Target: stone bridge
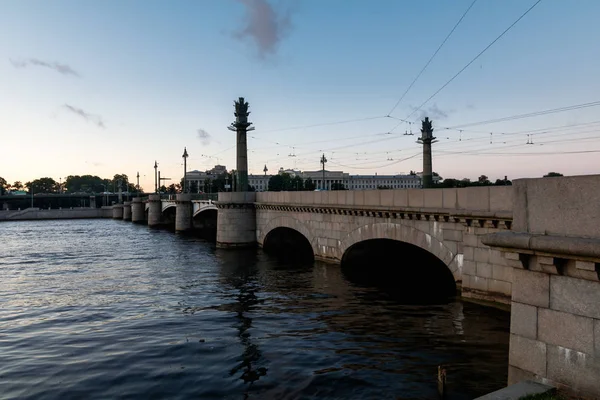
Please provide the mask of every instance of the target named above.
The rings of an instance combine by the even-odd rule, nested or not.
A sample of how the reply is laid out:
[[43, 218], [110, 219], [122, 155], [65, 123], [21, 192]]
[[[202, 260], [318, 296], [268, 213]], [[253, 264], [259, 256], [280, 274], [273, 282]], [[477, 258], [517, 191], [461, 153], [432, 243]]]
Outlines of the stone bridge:
[[457, 283], [462, 283], [462, 296], [511, 304], [509, 367], [509, 384], [528, 379], [560, 387], [571, 393], [600, 399], [600, 255], [600, 175], [515, 180], [512, 187], [480, 187], [457, 189], [421, 189], [366, 191], [252, 193], [220, 193], [217, 205], [219, 209], [217, 243], [220, 248], [254, 244], [265, 245], [271, 236], [284, 234], [282, 228], [296, 231], [305, 238], [317, 259], [343, 263], [344, 255], [356, 244], [374, 239], [393, 239], [425, 250], [439, 259], [448, 267]]
[[[218, 202], [192, 202], [189, 195], [177, 195], [176, 199], [161, 201], [159, 195], [148, 198], [146, 219], [142, 199], [113, 208], [113, 217], [148, 222], [149, 227], [164, 224], [169, 215], [174, 217], [176, 230], [193, 229], [199, 216], [219, 214], [215, 222], [217, 247], [268, 246], [293, 231], [295, 241], [305, 242], [315, 258], [344, 265], [347, 254], [361, 244], [384, 240], [402, 244], [423, 252], [445, 265], [464, 297], [510, 304], [511, 312], [509, 366], [509, 383], [529, 379], [561, 387], [577, 395], [600, 398], [600, 242], [600, 175], [514, 180], [513, 186], [452, 189], [413, 189], [366, 191], [219, 193]], [[278, 246], [293, 246], [293, 242], [279, 241]], [[390, 259], [401, 259], [403, 255], [393, 254]], [[433, 283], [439, 276], [425, 277]]]
[[348, 250], [355, 244], [374, 239], [391, 239], [418, 247], [434, 255], [446, 265], [462, 289], [464, 296], [509, 303], [511, 294], [512, 270], [499, 250], [495, 250], [481, 243], [482, 235], [512, 229], [512, 186], [454, 189], [419, 189], [356, 191], [221, 193], [218, 204], [220, 211], [216, 245], [223, 247], [237, 246], [252, 243], [263, 246], [269, 235], [275, 235], [283, 228], [294, 230], [303, 235], [310, 244], [315, 258], [339, 264]]
[[[216, 206], [212, 200], [190, 200], [192, 207], [192, 216], [195, 217], [201, 212], [208, 210], [217, 210]], [[173, 195], [171, 199], [161, 199], [161, 214], [168, 210], [166, 209], [172, 208], [176, 209], [177, 203], [177, 195]], [[145, 211], [148, 212], [150, 203], [146, 201], [144, 208]]]

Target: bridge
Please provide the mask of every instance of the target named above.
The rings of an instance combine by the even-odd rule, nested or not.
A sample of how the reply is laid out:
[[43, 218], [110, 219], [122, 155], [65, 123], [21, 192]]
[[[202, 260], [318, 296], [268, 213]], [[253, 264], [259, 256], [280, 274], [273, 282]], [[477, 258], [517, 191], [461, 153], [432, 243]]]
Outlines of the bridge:
[[453, 294], [458, 288], [463, 297], [511, 305], [509, 384], [528, 379], [561, 387], [580, 395], [600, 397], [600, 274], [600, 175], [585, 176], [514, 180], [513, 186], [477, 187], [454, 189], [412, 189], [365, 191], [277, 192], [239, 192], [219, 193], [218, 201], [193, 201], [188, 194], [177, 195], [173, 200], [150, 195], [145, 205], [139, 197], [129, 204], [113, 207], [113, 217], [145, 222], [150, 226], [173, 224], [178, 232], [198, 228], [215, 229], [217, 248], [260, 246], [269, 252], [298, 259], [305, 257], [338, 264], [350, 274], [361, 273], [369, 279], [386, 270], [387, 287], [416, 296], [423, 293], [427, 296]]

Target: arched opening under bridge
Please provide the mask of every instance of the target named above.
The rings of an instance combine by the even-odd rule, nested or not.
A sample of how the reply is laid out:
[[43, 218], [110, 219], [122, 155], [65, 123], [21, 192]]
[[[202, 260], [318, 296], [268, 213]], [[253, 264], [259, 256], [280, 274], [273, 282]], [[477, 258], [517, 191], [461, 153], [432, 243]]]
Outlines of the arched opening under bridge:
[[162, 212], [161, 215], [161, 224], [168, 228], [173, 229], [175, 228], [176, 214], [176, 205], [166, 207]]
[[314, 253], [311, 245], [308, 239], [301, 233], [293, 229], [285, 227], [277, 227], [269, 232], [266, 236], [263, 243], [263, 248], [266, 253], [274, 256], [278, 259], [284, 262], [299, 263], [309, 263], [314, 261]]
[[208, 209], [196, 213], [193, 217], [193, 225], [194, 233], [198, 236], [208, 241], [216, 242], [217, 228], [217, 219], [218, 213], [216, 209]]
[[415, 245], [391, 239], [370, 239], [356, 243], [346, 250], [342, 258], [341, 267], [346, 278], [357, 286], [374, 287], [382, 291], [392, 298], [405, 304], [430, 304], [445, 303], [451, 300], [456, 294], [456, 284], [453, 274], [443, 261], [427, 251]]

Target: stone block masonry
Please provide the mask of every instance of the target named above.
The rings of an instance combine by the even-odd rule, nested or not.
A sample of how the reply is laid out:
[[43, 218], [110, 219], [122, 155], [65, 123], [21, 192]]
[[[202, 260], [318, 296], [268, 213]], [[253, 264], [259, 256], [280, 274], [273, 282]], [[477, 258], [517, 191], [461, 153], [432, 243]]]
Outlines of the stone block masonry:
[[[256, 240], [261, 246], [270, 231], [279, 227], [286, 227], [302, 233], [311, 244], [315, 258], [331, 262], [341, 262], [344, 253], [350, 246], [361, 241], [380, 238], [393, 239], [417, 246], [433, 254], [447, 265], [458, 283], [462, 283], [463, 296], [505, 303], [510, 303], [512, 275], [500, 252], [492, 249], [482, 243], [481, 236], [491, 232], [509, 229], [511, 218], [511, 187], [503, 187], [493, 191], [488, 188], [452, 189], [418, 189], [352, 192], [348, 191], [314, 192], [262, 192], [256, 194]], [[465, 208], [470, 206], [476, 207], [473, 211]], [[498, 199], [492, 200], [497, 195]]]
[[600, 199], [600, 176], [514, 180], [514, 227], [516, 231], [495, 233], [484, 236], [483, 243], [503, 252], [506, 263], [513, 271], [511, 326], [511, 337], [509, 355], [509, 384], [526, 379], [556, 386], [578, 396], [600, 399], [600, 207], [596, 207]]
[[256, 245], [256, 230], [257, 220], [254, 202], [256, 198], [256, 193], [248, 192], [225, 192], [220, 194], [216, 205], [218, 209], [217, 224], [217, 247], [223, 248], [238, 247], [248, 247]]

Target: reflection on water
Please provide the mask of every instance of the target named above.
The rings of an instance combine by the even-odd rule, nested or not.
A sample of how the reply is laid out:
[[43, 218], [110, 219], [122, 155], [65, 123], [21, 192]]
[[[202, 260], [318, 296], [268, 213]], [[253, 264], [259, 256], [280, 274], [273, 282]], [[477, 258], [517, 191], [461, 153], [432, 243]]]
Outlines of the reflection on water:
[[436, 376], [438, 364], [448, 367], [449, 399], [470, 399], [502, 387], [506, 381], [509, 315], [505, 312], [455, 300], [442, 305], [402, 305], [380, 291], [343, 274], [338, 266], [325, 264], [289, 265], [270, 258], [260, 251], [220, 251], [199, 239], [118, 221], [75, 221], [4, 222], [0, 226], [3, 241], [0, 251], [0, 382], [3, 398], [28, 399], [99, 398], [306, 399], [437, 399]]

